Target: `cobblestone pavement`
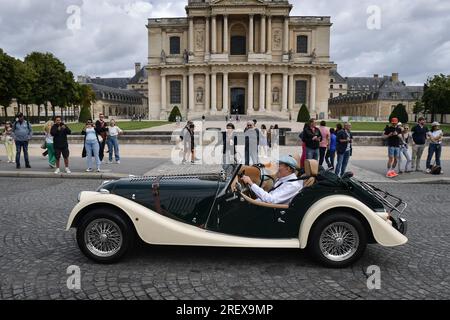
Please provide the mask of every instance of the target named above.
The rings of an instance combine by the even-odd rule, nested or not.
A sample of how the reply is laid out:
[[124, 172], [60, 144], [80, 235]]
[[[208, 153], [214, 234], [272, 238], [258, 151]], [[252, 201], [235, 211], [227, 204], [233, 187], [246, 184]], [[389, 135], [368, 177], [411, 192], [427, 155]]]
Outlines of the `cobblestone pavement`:
[[[450, 299], [450, 277], [447, 269], [450, 265], [450, 248], [448, 240], [450, 236], [449, 197], [450, 185], [380, 185], [384, 188], [399, 195], [409, 202], [409, 243], [403, 247], [387, 248], [370, 244], [362, 259], [352, 267], [338, 270], [324, 268], [314, 263], [306, 253], [297, 250], [255, 249], [231, 249], [140, 246], [122, 262], [114, 265], [104, 265], [94, 264], [82, 255], [76, 244], [73, 230], [68, 232], [64, 230], [68, 214], [75, 203], [77, 193], [82, 190], [92, 190], [98, 186], [98, 181], [88, 180], [77, 180], [13, 179], [0, 178], [1, 193], [0, 200], [0, 299], [284, 299]], [[366, 270], [369, 265], [378, 265], [381, 270], [381, 290], [368, 290]], [[68, 276], [66, 268], [75, 264], [81, 268], [81, 290], [68, 290], [66, 283]]]

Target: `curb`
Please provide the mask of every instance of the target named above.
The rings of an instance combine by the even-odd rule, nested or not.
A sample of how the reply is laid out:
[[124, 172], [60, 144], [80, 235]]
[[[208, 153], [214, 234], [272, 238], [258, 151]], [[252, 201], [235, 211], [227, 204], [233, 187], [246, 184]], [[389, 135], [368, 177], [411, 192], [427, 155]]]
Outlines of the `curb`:
[[[64, 174], [66, 173], [57, 174], [46, 172], [41, 172], [31, 171], [27, 172], [9, 171], [0, 171], [0, 178], [10, 177], [15, 178], [42, 178], [65, 179], [77, 179], [96, 180], [117, 179], [126, 178], [130, 177], [130, 174], [114, 173], [80, 173]], [[443, 177], [436, 179], [431, 178], [417, 179], [411, 179], [399, 181], [393, 180], [386, 181], [378, 180], [372, 179], [374, 180], [369, 181], [365, 179], [363, 180], [369, 183], [382, 184], [450, 184], [450, 178]]]
[[75, 173], [67, 174], [63, 173], [59, 174], [31, 171], [27, 172], [9, 171], [0, 171], [0, 177], [25, 178], [38, 178], [71, 179], [96, 179], [100, 180], [109, 179], [115, 179], [126, 178], [131, 176], [127, 174], [113, 173]]

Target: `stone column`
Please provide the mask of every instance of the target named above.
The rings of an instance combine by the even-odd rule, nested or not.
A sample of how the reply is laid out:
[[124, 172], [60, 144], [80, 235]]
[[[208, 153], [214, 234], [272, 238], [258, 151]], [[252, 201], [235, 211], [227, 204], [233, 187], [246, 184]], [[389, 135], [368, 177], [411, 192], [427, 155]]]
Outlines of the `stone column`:
[[212, 112], [216, 112], [217, 110], [217, 77], [216, 73], [212, 73], [211, 76], [211, 110]]
[[167, 103], [166, 99], [167, 95], [166, 88], [166, 77], [165, 75], [161, 75], [161, 114], [162, 114], [166, 111]]
[[228, 35], [228, 17], [229, 16], [225, 15], [223, 17], [223, 53], [228, 53], [229, 42]]
[[269, 73], [267, 73], [266, 78], [267, 78], [266, 89], [266, 109], [267, 111], [271, 111], [272, 109], [272, 91], [271, 74]]
[[292, 111], [294, 107], [295, 90], [294, 75], [290, 74], [292, 75], [289, 75], [289, 90], [288, 97], [289, 95], [288, 102], [288, 107], [289, 111]]
[[210, 28], [209, 17], [206, 17], [205, 20], [205, 55], [210, 54]]
[[184, 74], [183, 76], [183, 82], [182, 80], [183, 86], [183, 96], [182, 100], [183, 106], [183, 111], [187, 111], [188, 107], [188, 79]]
[[195, 95], [194, 88], [194, 74], [190, 73], [192, 74], [189, 74], [189, 110], [191, 111], [195, 111], [195, 104], [194, 99]]
[[283, 77], [282, 94], [282, 111], [287, 111], [288, 109], [288, 75], [286, 72], [284, 75], [283, 73]]
[[212, 27], [211, 34], [212, 38], [211, 42], [211, 49], [213, 54], [217, 53], [217, 31], [216, 16], [212, 16]]
[[223, 73], [223, 94], [222, 92], [223, 98], [223, 107], [222, 111], [225, 113], [228, 113], [228, 77], [228, 73]]
[[249, 15], [249, 53], [254, 53], [254, 15]]
[[265, 111], [265, 73], [260, 73], [260, 81], [259, 98], [260, 106], [259, 111]]
[[310, 113], [312, 114], [316, 114], [316, 77], [315, 75], [311, 75], [310, 92]]
[[267, 17], [268, 22], [267, 29], [267, 54], [271, 54], [272, 44], [272, 17], [270, 16]]
[[205, 75], [205, 86], [204, 99], [205, 107], [204, 105], [204, 109], [207, 113], [210, 109], [210, 84], [209, 75], [207, 72]]
[[283, 34], [284, 38], [283, 43], [283, 53], [288, 53], [289, 49], [289, 18], [287, 15], [284, 20], [284, 30]]
[[161, 44], [162, 50], [163, 50], [167, 53], [165, 54], [169, 53], [166, 51], [166, 41], [167, 35], [165, 30], [162, 31], [161, 40]]
[[261, 43], [260, 48], [261, 46], [261, 53], [265, 53], [266, 51], [266, 17], [265, 15], [261, 15], [261, 40], [260, 38]]
[[189, 18], [189, 52], [194, 52], [194, 23], [193, 18]]
[[254, 85], [253, 78], [254, 74], [251, 72], [249, 72], [248, 75], [248, 111], [254, 111], [254, 104], [253, 99], [254, 91], [253, 93]]

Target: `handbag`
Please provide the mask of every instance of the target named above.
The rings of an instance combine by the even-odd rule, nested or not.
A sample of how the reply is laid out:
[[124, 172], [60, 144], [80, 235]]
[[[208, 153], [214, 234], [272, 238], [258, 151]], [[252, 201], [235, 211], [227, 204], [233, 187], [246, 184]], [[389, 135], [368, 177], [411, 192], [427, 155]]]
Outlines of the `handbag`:
[[99, 143], [103, 143], [103, 141], [104, 141], [102, 136], [100, 135], [97, 136], [98, 138]]

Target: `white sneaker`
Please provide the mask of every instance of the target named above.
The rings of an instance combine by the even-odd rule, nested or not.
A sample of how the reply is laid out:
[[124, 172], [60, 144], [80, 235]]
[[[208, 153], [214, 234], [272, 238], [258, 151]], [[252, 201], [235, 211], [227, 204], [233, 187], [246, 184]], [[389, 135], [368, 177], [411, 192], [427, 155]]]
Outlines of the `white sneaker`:
[[71, 170], [69, 168], [65, 168], [65, 172], [68, 174], [71, 174]]
[[428, 174], [432, 172], [431, 171], [430, 169], [426, 169], [426, 173]]
[[97, 168], [96, 172], [101, 172], [100, 168]]
[[107, 161], [107, 164], [112, 164], [114, 162], [111, 161]]
[[87, 170], [86, 168], [86, 172], [91, 172], [94, 170], [92, 168], [88, 168]]
[[119, 164], [121, 163], [120, 160], [117, 160], [116, 163]]
[[60, 174], [61, 173], [60, 168], [58, 168], [53, 172], [56, 174]]

